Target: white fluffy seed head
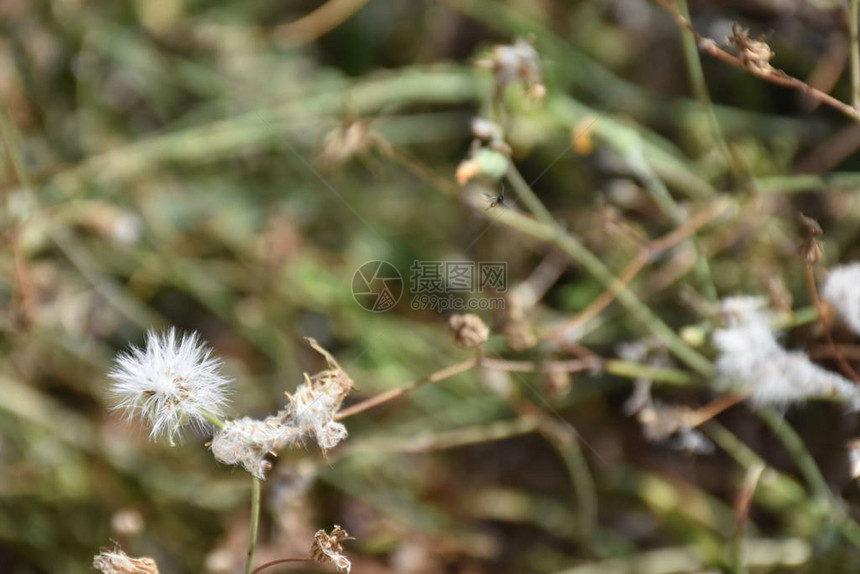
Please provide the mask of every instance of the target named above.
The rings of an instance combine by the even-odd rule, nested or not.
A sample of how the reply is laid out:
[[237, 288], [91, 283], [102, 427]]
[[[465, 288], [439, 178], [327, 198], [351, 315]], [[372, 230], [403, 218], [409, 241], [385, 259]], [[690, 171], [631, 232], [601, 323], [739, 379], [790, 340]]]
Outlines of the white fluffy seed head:
[[724, 300], [722, 307], [727, 326], [712, 333], [712, 342], [719, 351], [715, 364], [723, 385], [738, 390], [749, 393], [751, 402], [758, 405], [784, 406], [811, 398], [829, 397], [845, 401], [855, 409], [860, 407], [860, 394], [850, 381], [815, 364], [802, 352], [789, 352], [780, 345], [770, 325], [771, 316], [763, 307], [764, 299], [752, 297], [735, 297]]
[[277, 416], [270, 416], [263, 420], [258, 420], [247, 417], [227, 422], [214, 436], [210, 447], [216, 460], [226, 464], [240, 464], [250, 473], [260, 479], [264, 479], [266, 470], [272, 465], [265, 458], [268, 453], [276, 453], [290, 443], [298, 442], [301, 437], [301, 429], [288, 425], [280, 412]]
[[860, 335], [860, 263], [854, 263], [831, 269], [822, 287], [821, 294], [823, 299], [831, 303], [838, 313], [842, 321], [856, 334]]
[[162, 434], [167, 436], [172, 444], [182, 428], [189, 424], [206, 427], [206, 413], [220, 417], [228, 401], [229, 379], [221, 374], [221, 360], [212, 355], [211, 349], [203, 344], [196, 333], [180, 335], [172, 328], [161, 334], [149, 330], [144, 348], [133, 347], [117, 356], [114, 367], [108, 374], [112, 381], [110, 392], [117, 400], [116, 408], [125, 410], [130, 418], [138, 415], [150, 422], [152, 440]]
[[343, 424], [333, 421], [342, 402], [341, 388], [335, 379], [317, 379], [313, 381], [309, 380], [298, 387], [294, 395], [290, 396], [290, 401], [287, 406], [286, 413], [292, 424], [301, 429], [308, 435], [312, 436], [324, 451], [333, 448], [348, 435], [346, 428]]
[[329, 368], [312, 376], [305, 375], [305, 381], [298, 386], [294, 394], [286, 393], [288, 404], [278, 413], [263, 420], [247, 418], [227, 422], [214, 436], [210, 447], [216, 460], [228, 464], [240, 464], [249, 472], [262, 480], [271, 464], [265, 459], [268, 453], [275, 454], [285, 447], [296, 445], [309, 438], [314, 440], [324, 452], [340, 443], [348, 434], [346, 427], [335, 419], [343, 401], [353, 387], [353, 383], [347, 373], [341, 369], [334, 357], [324, 349], [313, 339], [309, 339], [309, 344], [326, 358]]

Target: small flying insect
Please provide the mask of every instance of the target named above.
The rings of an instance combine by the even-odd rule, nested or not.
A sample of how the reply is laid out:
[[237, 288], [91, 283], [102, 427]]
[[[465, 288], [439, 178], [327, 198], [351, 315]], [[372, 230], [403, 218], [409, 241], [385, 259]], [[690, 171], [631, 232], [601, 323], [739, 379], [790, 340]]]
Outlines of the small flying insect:
[[491, 202], [487, 208], [488, 210], [497, 207], [505, 208], [506, 209], [510, 209], [510, 205], [505, 202], [505, 191], [503, 186], [501, 191], [498, 196], [494, 196], [488, 193], [483, 192], [484, 197], [488, 199]]

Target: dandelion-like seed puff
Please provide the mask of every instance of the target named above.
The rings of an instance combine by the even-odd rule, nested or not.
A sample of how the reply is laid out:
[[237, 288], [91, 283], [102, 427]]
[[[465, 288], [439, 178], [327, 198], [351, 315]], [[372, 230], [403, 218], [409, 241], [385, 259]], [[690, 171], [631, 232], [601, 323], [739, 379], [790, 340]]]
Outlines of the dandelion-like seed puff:
[[211, 349], [201, 342], [196, 332], [177, 336], [176, 330], [172, 328], [162, 334], [149, 330], [144, 348], [134, 347], [116, 357], [114, 368], [107, 374], [112, 380], [111, 393], [118, 401], [114, 408], [125, 410], [130, 418], [138, 415], [150, 422], [152, 440], [161, 435], [166, 435], [172, 444], [182, 428], [189, 424], [204, 428], [208, 416], [220, 417], [227, 402], [229, 380], [220, 373], [222, 361], [212, 355]]

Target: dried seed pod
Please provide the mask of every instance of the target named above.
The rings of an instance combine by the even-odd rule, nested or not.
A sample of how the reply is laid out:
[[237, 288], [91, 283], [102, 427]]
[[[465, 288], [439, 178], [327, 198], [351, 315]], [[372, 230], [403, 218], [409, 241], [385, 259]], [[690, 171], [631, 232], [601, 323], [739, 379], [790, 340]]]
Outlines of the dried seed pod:
[[490, 334], [490, 330], [480, 317], [474, 314], [453, 314], [449, 320], [449, 328], [453, 336], [456, 343], [460, 346], [466, 348], [474, 348], [486, 342]]
[[755, 72], [762, 73], [772, 73], [774, 69], [769, 62], [773, 58], [774, 53], [770, 46], [762, 39], [754, 40], [749, 37], [748, 30], [744, 28], [738, 23], [734, 23], [732, 29], [732, 36], [728, 39], [737, 46], [739, 51], [739, 57], [744, 65], [749, 69]]
[[806, 235], [798, 249], [798, 253], [805, 262], [809, 264], [815, 264], [820, 260], [824, 252], [824, 248], [820, 238], [824, 233], [817, 221], [800, 213], [798, 216], [798, 221]]
[[503, 314], [502, 324], [503, 324], [502, 330], [510, 347], [515, 351], [519, 351], [534, 347], [539, 342], [531, 323], [526, 316], [523, 306], [519, 298], [514, 294], [509, 294], [506, 299], [506, 304]]
[[355, 540], [345, 531], [338, 525], [336, 525], [329, 535], [322, 529], [316, 532], [310, 552], [310, 557], [315, 561], [324, 564], [334, 564], [338, 570], [346, 571], [348, 574], [351, 568], [351, 563], [343, 554], [342, 542], [348, 540]]
[[521, 81], [532, 99], [541, 100], [545, 97], [546, 91], [543, 81], [539, 54], [532, 44], [527, 40], [521, 38], [516, 40], [514, 44], [495, 46], [489, 59], [477, 61], [477, 66], [493, 69], [495, 87], [494, 100], [500, 101], [505, 88], [516, 81]]

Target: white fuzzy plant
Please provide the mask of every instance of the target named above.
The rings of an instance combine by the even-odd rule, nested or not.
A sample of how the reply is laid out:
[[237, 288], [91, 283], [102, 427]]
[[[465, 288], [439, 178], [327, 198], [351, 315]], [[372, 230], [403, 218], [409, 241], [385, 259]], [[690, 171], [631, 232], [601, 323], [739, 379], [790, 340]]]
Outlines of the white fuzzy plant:
[[147, 333], [145, 347], [134, 347], [116, 356], [114, 368], [107, 374], [112, 380], [110, 391], [116, 402], [115, 408], [125, 411], [129, 419], [139, 417], [146, 420], [151, 428], [150, 437], [154, 440], [163, 434], [173, 445], [183, 426], [190, 425], [204, 428], [209, 420], [221, 418], [228, 399], [230, 380], [221, 373], [222, 361], [213, 356], [211, 349], [202, 344], [196, 333], [180, 335], [172, 328], [160, 335], [153, 331]]
[[823, 299], [827, 300], [834, 308], [845, 325], [849, 327], [853, 333], [860, 335], [860, 263], [853, 263], [832, 268], [823, 284], [821, 294]]
[[174, 328], [162, 333], [148, 332], [144, 348], [133, 347], [117, 356], [114, 367], [107, 375], [113, 380], [110, 392], [116, 400], [115, 409], [124, 410], [129, 418], [140, 417], [150, 424], [152, 440], [164, 435], [173, 444], [184, 426], [206, 427], [209, 422], [218, 427], [211, 444], [211, 449], [216, 459], [227, 464], [239, 464], [261, 480], [270, 464], [264, 459], [266, 453], [275, 453], [287, 446], [301, 443], [307, 439], [315, 440], [323, 451], [333, 448], [348, 435], [345, 425], [334, 421], [337, 412], [353, 384], [331, 355], [310, 338], [310, 345], [326, 358], [329, 369], [306, 378], [293, 395], [286, 392], [287, 406], [275, 415], [258, 420], [247, 417], [229, 421], [221, 421], [228, 401], [230, 380], [221, 373], [222, 363], [200, 339], [196, 333], [178, 335]]
[[779, 342], [772, 326], [772, 314], [767, 310], [765, 298], [744, 296], [724, 299], [721, 306], [725, 324], [723, 328], [715, 330], [712, 335], [712, 342], [719, 351], [715, 364], [721, 384], [728, 388], [748, 393], [751, 402], [756, 405], [782, 407], [813, 398], [830, 398], [845, 402], [853, 409], [860, 409], [860, 393], [852, 382], [841, 376], [812, 363], [804, 352], [786, 350]]
[[[172, 446], [185, 426], [207, 428], [210, 423], [217, 428], [210, 445], [213, 456], [222, 463], [240, 465], [253, 475], [251, 536], [246, 572], [250, 572], [256, 540], [256, 528], [259, 512], [259, 482], [270, 467], [267, 455], [309, 439], [315, 441], [324, 452], [340, 443], [348, 434], [345, 426], [334, 419], [344, 399], [353, 387], [352, 381], [330, 354], [312, 339], [308, 339], [311, 346], [325, 357], [329, 368], [312, 376], [306, 375], [294, 394], [286, 393], [287, 405], [277, 414], [258, 420], [247, 417], [229, 421], [222, 420], [228, 403], [230, 379], [221, 373], [222, 363], [195, 333], [180, 335], [172, 328], [163, 333], [147, 332], [145, 347], [133, 347], [118, 355], [108, 375], [112, 382], [110, 392], [116, 402], [114, 408], [125, 411], [128, 418], [141, 418], [151, 426], [150, 439], [166, 437]], [[349, 561], [338, 553], [338, 560], [331, 560], [339, 569], [349, 571]], [[99, 563], [107, 566], [113, 563], [105, 559]], [[104, 572], [120, 571], [100, 569]]]

